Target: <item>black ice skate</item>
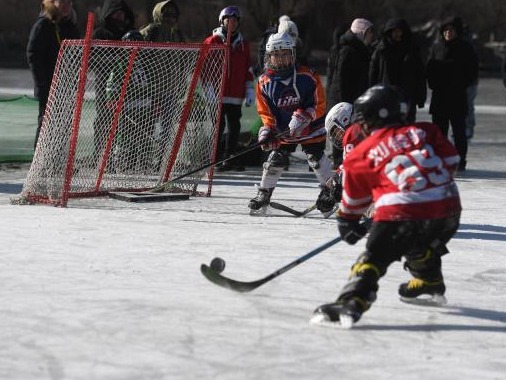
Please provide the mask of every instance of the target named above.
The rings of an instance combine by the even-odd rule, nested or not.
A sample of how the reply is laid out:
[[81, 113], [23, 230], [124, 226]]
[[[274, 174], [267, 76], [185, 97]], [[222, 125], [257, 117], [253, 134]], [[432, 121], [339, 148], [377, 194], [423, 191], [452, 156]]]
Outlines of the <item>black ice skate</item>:
[[250, 209], [250, 214], [265, 213], [266, 209], [270, 202], [270, 199], [274, 188], [268, 189], [262, 188], [258, 188], [258, 192], [256, 197], [250, 200], [248, 206]]
[[446, 288], [443, 279], [431, 282], [429, 281], [416, 278], [412, 278], [409, 282], [401, 284], [398, 291], [400, 296], [401, 301], [409, 303], [424, 305], [431, 305], [435, 306], [442, 305], [447, 303], [446, 297], [444, 295]]
[[334, 303], [326, 304], [320, 306], [315, 310], [312, 318], [310, 321], [311, 324], [322, 325], [334, 325], [342, 328], [349, 329], [360, 319], [365, 309], [361, 300], [357, 298], [354, 298], [346, 301], [338, 301]]

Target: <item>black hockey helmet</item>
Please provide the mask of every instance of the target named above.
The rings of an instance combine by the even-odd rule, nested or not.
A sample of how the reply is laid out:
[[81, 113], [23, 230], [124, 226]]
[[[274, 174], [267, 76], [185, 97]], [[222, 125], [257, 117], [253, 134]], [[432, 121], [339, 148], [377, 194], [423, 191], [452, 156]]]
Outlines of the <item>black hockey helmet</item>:
[[354, 112], [353, 117], [354, 121], [362, 125], [364, 132], [368, 133], [373, 129], [382, 127], [386, 125], [395, 124], [403, 124], [406, 122], [407, 104], [401, 91], [394, 86], [386, 85], [376, 85], [365, 91], [360, 97], [356, 99], [353, 106]]
[[144, 37], [143, 36], [139, 31], [135, 30], [131, 30], [123, 35], [122, 37], [122, 41], [144, 41]]

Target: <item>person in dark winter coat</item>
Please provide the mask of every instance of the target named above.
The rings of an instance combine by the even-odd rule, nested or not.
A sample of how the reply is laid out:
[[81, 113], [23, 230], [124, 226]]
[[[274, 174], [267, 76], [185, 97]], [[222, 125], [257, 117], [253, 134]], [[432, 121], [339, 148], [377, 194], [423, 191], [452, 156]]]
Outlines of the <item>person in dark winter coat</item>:
[[41, 12], [37, 20], [32, 27], [28, 41], [26, 51], [27, 59], [34, 82], [34, 97], [39, 101], [38, 122], [34, 144], [36, 148], [41, 128], [44, 114], [48, 100], [52, 79], [54, 72], [61, 43], [65, 39], [76, 39], [80, 38], [79, 32], [76, 25], [69, 19], [72, 11], [72, 2], [69, 0], [61, 0], [56, 4], [50, 0], [44, 0], [41, 5]]
[[93, 31], [93, 39], [106, 40], [120, 40], [126, 32], [134, 29], [134, 15], [132, 10], [124, 0], [104, 0], [101, 10], [100, 18], [98, 27]]
[[327, 61], [326, 74], [326, 90], [327, 108], [327, 112], [335, 105], [340, 102], [337, 97], [338, 89], [337, 73], [340, 44], [340, 39], [344, 32], [338, 28], [336, 28], [333, 33], [333, 43], [329, 50]]
[[368, 47], [374, 40], [374, 35], [372, 31], [372, 23], [368, 20], [359, 18], [354, 20], [350, 28], [340, 39], [340, 44], [337, 74], [337, 99], [341, 102], [353, 103], [369, 86], [369, 68], [371, 53]]
[[62, 17], [58, 24], [60, 31], [60, 35], [63, 37], [62, 40], [67, 39], [80, 39], [81, 35], [78, 29], [77, 24], [77, 15], [73, 7], [73, 2], [70, 0], [61, 2], [60, 8], [62, 13]]
[[[326, 103], [331, 107], [340, 102], [353, 103], [369, 86], [369, 67], [371, 55], [371, 51], [370, 46], [375, 39], [372, 29], [372, 24], [369, 20], [358, 18], [353, 21], [350, 28], [339, 38], [339, 49], [337, 55], [337, 67], [331, 79], [331, 84], [327, 91], [331, 100]], [[334, 167], [338, 167], [342, 161], [342, 151], [333, 148], [333, 161]]]
[[416, 118], [416, 107], [423, 108], [425, 103], [427, 92], [424, 63], [420, 55], [418, 47], [414, 44], [410, 27], [404, 19], [391, 19], [386, 23], [381, 40], [376, 47], [372, 56], [369, 74], [370, 85], [382, 84], [387, 85], [393, 85], [403, 92], [408, 102], [407, 122], [414, 122]]
[[[107, 140], [106, 134], [111, 124], [112, 118], [112, 114], [111, 110], [107, 108], [106, 86], [107, 80], [116, 63], [113, 48], [101, 48], [94, 51], [90, 61], [91, 67], [95, 74], [96, 109], [97, 115], [94, 122], [94, 140], [96, 157], [100, 156]], [[134, 13], [124, 0], [105, 0], [102, 7], [99, 24], [93, 33], [93, 39], [102, 40], [121, 40], [124, 34], [129, 31], [134, 29]]]
[[[326, 87], [327, 113], [334, 106], [340, 102], [337, 96], [338, 92], [338, 79], [337, 72], [339, 59], [340, 37], [344, 34], [343, 30], [336, 28], [333, 33], [333, 43], [329, 51], [329, 54], [327, 59], [326, 76]], [[343, 150], [332, 144], [332, 154], [333, 164], [336, 168], [341, 164], [343, 155]]]
[[186, 42], [189, 40], [179, 27], [178, 22], [180, 11], [176, 3], [172, 0], [167, 0], [158, 3], [153, 7], [152, 17], [153, 21], [146, 26], [140, 29], [141, 34], [144, 36], [145, 40], [153, 42]]
[[440, 29], [442, 40], [433, 45], [426, 68], [428, 85], [432, 92], [430, 111], [434, 123], [438, 125], [446, 137], [451, 123], [455, 146], [460, 156], [459, 171], [464, 171], [466, 167], [466, 160], [468, 145], [466, 134], [466, 117], [468, 112], [467, 89], [476, 79], [478, 75], [478, 58], [471, 44], [462, 39], [463, 25], [461, 17], [451, 17], [442, 22]]

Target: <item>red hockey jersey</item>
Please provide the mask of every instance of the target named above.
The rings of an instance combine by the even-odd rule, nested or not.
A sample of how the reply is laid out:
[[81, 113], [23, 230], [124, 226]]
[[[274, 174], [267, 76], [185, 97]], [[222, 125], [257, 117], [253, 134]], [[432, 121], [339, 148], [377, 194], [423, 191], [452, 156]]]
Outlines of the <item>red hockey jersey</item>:
[[349, 153], [353, 150], [355, 146], [359, 144], [366, 137], [359, 123], [354, 123], [347, 127], [344, 135], [342, 140], [343, 152], [343, 161]]
[[412, 125], [390, 126], [376, 130], [351, 151], [344, 160], [343, 193], [340, 209], [340, 216], [351, 219], [359, 219], [373, 201], [375, 208], [374, 221], [392, 221], [436, 219], [452, 215], [461, 210], [460, 199], [456, 185], [453, 180], [453, 174], [459, 161], [459, 156], [454, 146], [442, 134], [437, 126], [431, 123], [416, 123]]

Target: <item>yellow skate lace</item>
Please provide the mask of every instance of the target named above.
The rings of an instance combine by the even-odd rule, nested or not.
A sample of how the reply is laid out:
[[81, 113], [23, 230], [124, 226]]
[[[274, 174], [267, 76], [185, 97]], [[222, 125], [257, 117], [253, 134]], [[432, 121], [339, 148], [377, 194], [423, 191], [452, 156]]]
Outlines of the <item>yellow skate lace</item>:
[[439, 284], [443, 281], [441, 280], [431, 282], [416, 278], [414, 278], [410, 280], [407, 287], [409, 289], [414, 289], [421, 288], [424, 286], [438, 285]]

